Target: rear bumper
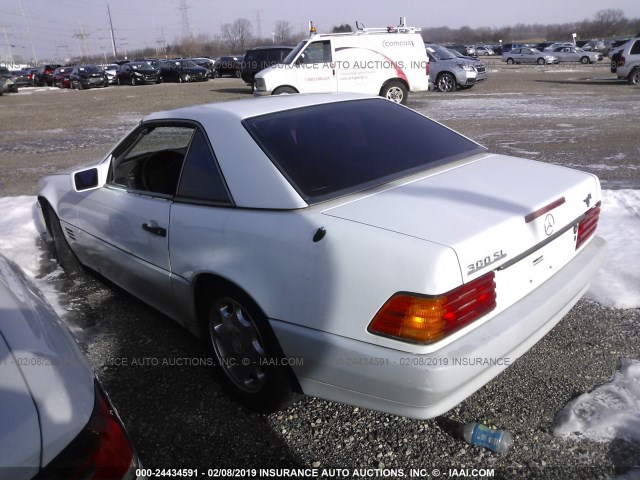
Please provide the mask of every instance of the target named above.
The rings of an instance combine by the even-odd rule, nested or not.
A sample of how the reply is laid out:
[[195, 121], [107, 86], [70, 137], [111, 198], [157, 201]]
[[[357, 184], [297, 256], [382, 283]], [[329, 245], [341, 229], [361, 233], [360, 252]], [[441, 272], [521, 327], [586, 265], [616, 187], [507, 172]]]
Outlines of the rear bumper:
[[484, 324], [433, 353], [421, 355], [405, 352], [273, 320], [272, 326], [305, 394], [394, 414], [421, 419], [435, 417], [449, 410], [464, 400], [504, 370], [552, 329], [583, 295], [604, 259], [605, 241], [596, 236], [574, 259], [534, 291]]

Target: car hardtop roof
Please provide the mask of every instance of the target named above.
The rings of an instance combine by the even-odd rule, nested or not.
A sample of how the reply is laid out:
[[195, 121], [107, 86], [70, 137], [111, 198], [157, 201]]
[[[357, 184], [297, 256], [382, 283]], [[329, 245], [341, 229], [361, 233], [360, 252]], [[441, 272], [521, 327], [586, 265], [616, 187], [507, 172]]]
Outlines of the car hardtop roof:
[[183, 120], [194, 120], [204, 124], [209, 122], [214, 117], [240, 120], [256, 116], [315, 105], [354, 100], [381, 98], [378, 96], [354, 93], [312, 93], [310, 94], [287, 94], [204, 104], [153, 113], [144, 118], [143, 122], [168, 119]]

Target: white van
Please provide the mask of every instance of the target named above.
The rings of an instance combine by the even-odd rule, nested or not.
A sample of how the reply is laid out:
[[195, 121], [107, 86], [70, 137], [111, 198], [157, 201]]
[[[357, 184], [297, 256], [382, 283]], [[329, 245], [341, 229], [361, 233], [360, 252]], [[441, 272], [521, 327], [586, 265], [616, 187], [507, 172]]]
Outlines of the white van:
[[299, 43], [293, 51], [284, 59], [283, 64], [275, 65], [259, 72], [255, 77], [255, 95], [275, 95], [284, 93], [347, 92], [367, 93], [382, 96], [399, 103], [406, 103], [408, 92], [428, 91], [429, 87], [428, 60], [419, 28], [401, 26], [396, 27], [360, 29], [355, 32], [327, 34], [315, 34], [312, 27], [311, 37]]

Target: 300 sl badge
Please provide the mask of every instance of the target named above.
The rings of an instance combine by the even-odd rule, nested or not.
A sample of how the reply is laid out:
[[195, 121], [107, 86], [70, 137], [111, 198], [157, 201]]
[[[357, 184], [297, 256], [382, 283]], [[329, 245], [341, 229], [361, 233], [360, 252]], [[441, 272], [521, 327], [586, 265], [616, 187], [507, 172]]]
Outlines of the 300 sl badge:
[[478, 271], [483, 269], [492, 264], [508, 256], [501, 249], [500, 251], [494, 252], [492, 256], [487, 256], [479, 260], [474, 263], [467, 266], [468, 270], [467, 275], [470, 275]]

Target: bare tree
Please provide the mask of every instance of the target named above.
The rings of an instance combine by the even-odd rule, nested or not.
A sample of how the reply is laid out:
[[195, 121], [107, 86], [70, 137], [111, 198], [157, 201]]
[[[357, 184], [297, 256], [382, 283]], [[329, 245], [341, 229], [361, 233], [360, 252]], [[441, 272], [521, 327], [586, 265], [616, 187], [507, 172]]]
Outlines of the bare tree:
[[273, 40], [275, 44], [285, 45], [291, 42], [291, 34], [292, 28], [291, 24], [287, 21], [283, 20], [278, 20], [280, 21], [276, 21], [275, 26]]
[[223, 24], [221, 28], [221, 36], [223, 41], [231, 51], [238, 49], [242, 51], [246, 50], [247, 43], [252, 39], [251, 25], [250, 21], [244, 18], [239, 18], [234, 21], [235, 22]]
[[607, 36], [619, 34], [621, 30], [624, 30], [627, 22], [623, 11], [619, 9], [604, 9], [598, 11], [594, 16], [594, 26], [595, 30], [599, 31], [601, 36]]

